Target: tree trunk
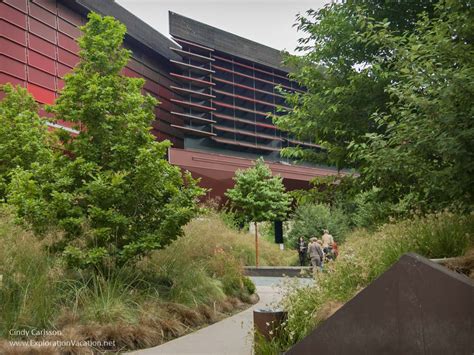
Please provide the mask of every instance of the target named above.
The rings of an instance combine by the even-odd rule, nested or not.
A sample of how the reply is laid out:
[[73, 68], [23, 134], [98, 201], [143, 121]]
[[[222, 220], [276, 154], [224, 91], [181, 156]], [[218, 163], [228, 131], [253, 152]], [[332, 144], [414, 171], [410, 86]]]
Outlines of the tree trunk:
[[257, 222], [254, 222], [255, 226], [255, 242], [256, 260], [256, 267], [260, 266], [259, 265], [259, 259], [258, 242], [258, 226]]

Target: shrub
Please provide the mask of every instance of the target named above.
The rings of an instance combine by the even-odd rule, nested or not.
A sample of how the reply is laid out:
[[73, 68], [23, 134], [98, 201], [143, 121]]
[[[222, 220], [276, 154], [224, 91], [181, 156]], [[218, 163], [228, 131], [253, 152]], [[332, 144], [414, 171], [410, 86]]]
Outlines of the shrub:
[[299, 237], [303, 237], [306, 239], [322, 235], [324, 229], [328, 229], [336, 241], [340, 243], [344, 240], [345, 236], [349, 230], [349, 223], [348, 219], [342, 211], [337, 209], [331, 210], [328, 205], [318, 204], [304, 204], [297, 207], [295, 212], [293, 225], [289, 233], [287, 242], [289, 247], [294, 247]]
[[255, 285], [249, 277], [244, 277], [243, 280], [244, 285], [250, 295], [255, 293], [256, 291], [256, 287]]
[[[164, 250], [157, 251], [143, 261], [140, 265], [140, 270], [151, 270], [159, 282], [163, 286], [160, 290], [161, 296], [170, 301], [183, 303], [190, 305], [209, 304], [216, 300], [221, 300], [226, 296], [232, 296], [245, 299], [255, 289], [250, 280], [246, 280], [243, 274], [243, 265], [254, 265], [255, 260], [253, 236], [247, 233], [239, 232], [226, 226], [217, 214], [209, 213], [204, 217], [195, 219], [184, 227], [184, 236], [179, 238]], [[261, 240], [261, 262], [265, 265], [284, 265], [294, 261], [297, 257], [293, 251], [281, 251], [278, 245]]]
[[374, 187], [370, 190], [358, 193], [354, 198], [354, 204], [355, 206], [354, 211], [351, 217], [353, 224], [358, 227], [368, 228], [387, 221], [390, 214], [393, 213], [392, 208], [393, 206], [388, 202], [382, 202], [379, 197], [380, 189]]

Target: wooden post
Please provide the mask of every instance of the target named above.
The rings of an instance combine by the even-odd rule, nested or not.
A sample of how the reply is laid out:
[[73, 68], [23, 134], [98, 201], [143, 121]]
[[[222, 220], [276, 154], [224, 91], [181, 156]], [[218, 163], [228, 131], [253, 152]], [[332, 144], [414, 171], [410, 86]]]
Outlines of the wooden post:
[[257, 222], [254, 222], [255, 226], [255, 242], [256, 260], [256, 267], [260, 266], [259, 265], [259, 260], [258, 243], [258, 233], [257, 226], [258, 226]]

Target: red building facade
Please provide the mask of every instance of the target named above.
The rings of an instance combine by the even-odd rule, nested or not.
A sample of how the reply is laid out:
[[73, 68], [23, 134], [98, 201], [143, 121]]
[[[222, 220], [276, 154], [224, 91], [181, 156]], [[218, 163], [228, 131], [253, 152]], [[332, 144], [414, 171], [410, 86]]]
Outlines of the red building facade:
[[[287, 188], [305, 188], [314, 176], [337, 174], [334, 169], [292, 165], [280, 156], [280, 148], [299, 145], [316, 149], [321, 148], [310, 142], [300, 142], [275, 128], [268, 114], [277, 114], [277, 106], [285, 104], [278, 87], [290, 91], [303, 91], [287, 78], [288, 69], [281, 65], [281, 52], [176, 14], [170, 12], [170, 30], [174, 43], [111, 0], [3, 0], [0, 4], [0, 83], [19, 84], [26, 87], [40, 104], [52, 104], [64, 84], [62, 77], [73, 69], [79, 60], [76, 40], [81, 34], [79, 26], [84, 25], [89, 10], [115, 17], [128, 27], [124, 45], [132, 51], [132, 57], [123, 74], [146, 79], [144, 90], [162, 102], [156, 109], [156, 119], [152, 123], [152, 132], [159, 140], [168, 139], [174, 144], [168, 155], [170, 162], [188, 170], [195, 176], [202, 178], [202, 184], [211, 189], [211, 196], [221, 196], [226, 189], [232, 186], [232, 177], [237, 169], [249, 167], [255, 158], [262, 156], [269, 162], [273, 172], [282, 175]], [[72, 130], [67, 122], [57, 122], [62, 129]]]

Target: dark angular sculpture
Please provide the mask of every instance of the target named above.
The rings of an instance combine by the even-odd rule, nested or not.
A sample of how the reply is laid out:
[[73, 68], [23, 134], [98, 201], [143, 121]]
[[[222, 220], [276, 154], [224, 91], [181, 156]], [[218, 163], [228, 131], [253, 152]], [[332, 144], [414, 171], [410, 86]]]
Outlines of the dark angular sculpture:
[[399, 261], [319, 326], [305, 338], [288, 351], [287, 355], [322, 354], [453, 354], [474, 354], [474, 281], [463, 275], [453, 272], [418, 255], [410, 253], [402, 256]]

